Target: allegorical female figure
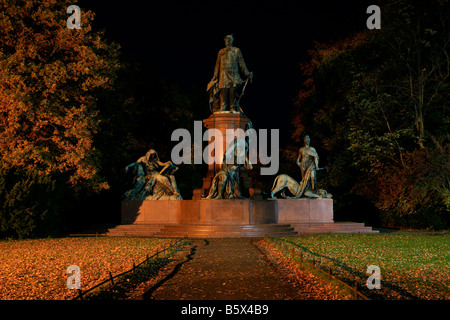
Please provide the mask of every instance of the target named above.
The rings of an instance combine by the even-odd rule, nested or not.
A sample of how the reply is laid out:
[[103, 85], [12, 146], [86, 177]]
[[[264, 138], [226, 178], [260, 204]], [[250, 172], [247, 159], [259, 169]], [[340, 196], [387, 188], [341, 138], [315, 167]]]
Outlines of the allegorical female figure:
[[252, 166], [248, 158], [248, 145], [243, 139], [236, 139], [226, 151], [224, 155], [221, 168], [214, 178], [208, 195], [205, 199], [220, 199], [225, 198], [232, 199], [237, 198], [244, 199], [241, 193], [239, 178], [239, 168], [243, 166], [250, 171]]
[[178, 189], [173, 173], [179, 168], [170, 161], [164, 163], [160, 161], [157, 153], [154, 149], [150, 149], [146, 154], [135, 162], [129, 165], [124, 169], [127, 173], [130, 169], [134, 170], [135, 175], [134, 182], [134, 188], [126, 192], [124, 196], [124, 200], [183, 200]]

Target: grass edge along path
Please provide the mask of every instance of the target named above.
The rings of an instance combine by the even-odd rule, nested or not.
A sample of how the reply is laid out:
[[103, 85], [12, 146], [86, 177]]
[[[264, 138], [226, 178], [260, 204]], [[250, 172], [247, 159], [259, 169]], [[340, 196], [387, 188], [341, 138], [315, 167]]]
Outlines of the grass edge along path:
[[288, 273], [303, 273], [303, 272], [311, 274], [324, 284], [328, 285], [332, 293], [336, 295], [337, 300], [371, 300], [359, 291], [359, 286], [356, 291], [355, 288], [337, 278], [314, 265], [314, 264], [297, 256], [292, 256], [292, 250], [288, 251], [286, 246], [275, 240], [277, 238], [265, 238], [258, 243], [274, 254], [277, 255], [279, 259], [284, 260], [282, 263], [289, 269]]
[[187, 245], [191, 244], [190, 240], [183, 238], [177, 240], [168, 247], [161, 251], [146, 259], [131, 269], [121, 273], [107, 280], [88, 289], [84, 293], [79, 291], [79, 295], [73, 299], [90, 300], [113, 300], [126, 299], [129, 294], [140, 284], [157, 275], [160, 269], [171, 261], [174, 254], [181, 250]]
[[[450, 279], [449, 270], [450, 258], [449, 253], [450, 241], [449, 234], [433, 235], [414, 234], [388, 235], [357, 235], [346, 235], [326, 234], [324, 235], [312, 235], [300, 237], [291, 237], [266, 239], [275, 243], [281, 248], [286, 258], [291, 259], [293, 252], [298, 262], [300, 256], [325, 272], [332, 268], [333, 274], [350, 286], [354, 286], [356, 281], [362, 293], [371, 299], [383, 300], [387, 299], [432, 300], [450, 299], [450, 289], [448, 285]], [[366, 272], [366, 267], [371, 264], [380, 264], [381, 272], [381, 290], [369, 290], [365, 284], [369, 276]], [[380, 241], [380, 245], [376, 246], [374, 241]]]

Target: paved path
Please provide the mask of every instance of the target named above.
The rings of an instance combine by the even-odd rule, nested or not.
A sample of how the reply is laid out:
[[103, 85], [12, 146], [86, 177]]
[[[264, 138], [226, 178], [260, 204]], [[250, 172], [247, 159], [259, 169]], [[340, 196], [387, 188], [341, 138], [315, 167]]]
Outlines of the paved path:
[[170, 300], [237, 300], [279, 300], [302, 299], [299, 295], [298, 289], [294, 289], [283, 274], [277, 270], [260, 248], [254, 244], [255, 239], [243, 238], [225, 239], [195, 240], [189, 251], [187, 251], [175, 267], [157, 282], [147, 289], [143, 299]]

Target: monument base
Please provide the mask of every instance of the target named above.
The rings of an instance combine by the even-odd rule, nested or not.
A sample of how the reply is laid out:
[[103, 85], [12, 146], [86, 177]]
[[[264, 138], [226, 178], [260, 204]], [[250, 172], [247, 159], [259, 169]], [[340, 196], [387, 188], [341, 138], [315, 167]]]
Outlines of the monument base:
[[271, 201], [259, 200], [233, 199], [213, 200], [206, 199], [202, 200], [159, 200], [137, 201], [122, 201], [122, 224], [133, 224], [137, 223], [152, 224], [158, 223], [165, 224], [190, 224], [213, 225], [246, 225], [276, 223], [276, 203]]
[[226, 199], [216, 200], [205, 199], [201, 200], [163, 200], [129, 201], [122, 201], [122, 224], [185, 224], [208, 225], [248, 225], [274, 223], [291, 224], [311, 222], [317, 223], [322, 222], [333, 223], [333, 199], [296, 199], [288, 200], [284, 199], [270, 200], [235, 199]]
[[378, 233], [362, 223], [347, 222], [334, 223], [333, 219], [333, 199], [281, 199], [271, 200], [239, 199], [228, 199], [216, 200], [204, 199], [202, 200], [163, 200], [141, 201], [122, 201], [122, 224], [110, 229], [105, 235], [112, 236], [127, 236], [146, 237], [150, 236], [169, 237], [178, 237], [187, 236], [196, 238], [235, 237], [293, 236], [300, 234], [323, 233]]
[[315, 223], [329, 222], [333, 223], [333, 199], [309, 199], [303, 198], [301, 199], [284, 199], [270, 200], [276, 202], [277, 220], [278, 223], [287, 223], [291, 224], [308, 222]]

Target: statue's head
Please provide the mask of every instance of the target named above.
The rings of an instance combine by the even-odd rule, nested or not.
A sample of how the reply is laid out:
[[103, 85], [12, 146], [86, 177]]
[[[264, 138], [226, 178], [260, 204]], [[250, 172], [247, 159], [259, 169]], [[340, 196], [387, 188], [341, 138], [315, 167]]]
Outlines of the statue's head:
[[151, 162], [159, 160], [157, 152], [153, 149], [150, 149], [146, 154], [146, 160], [150, 162]]
[[231, 35], [227, 35], [224, 39], [225, 41], [225, 45], [227, 46], [231, 46], [233, 43], [234, 39], [232, 33]]
[[305, 145], [308, 146], [310, 145], [310, 139], [309, 135], [306, 135], [304, 139]]

